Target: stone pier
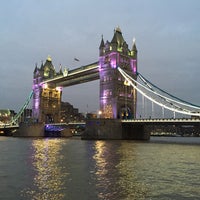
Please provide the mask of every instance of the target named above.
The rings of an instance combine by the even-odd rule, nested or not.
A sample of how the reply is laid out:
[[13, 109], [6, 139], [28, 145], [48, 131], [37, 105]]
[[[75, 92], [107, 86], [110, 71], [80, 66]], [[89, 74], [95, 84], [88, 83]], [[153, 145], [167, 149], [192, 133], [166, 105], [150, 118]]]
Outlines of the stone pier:
[[144, 125], [137, 125], [133, 123], [122, 123], [121, 120], [115, 119], [88, 119], [86, 122], [86, 129], [82, 136], [82, 139], [109, 140], [113, 139], [123, 140], [121, 139], [128, 140], [149, 140], [150, 136], [148, 133], [146, 133]]

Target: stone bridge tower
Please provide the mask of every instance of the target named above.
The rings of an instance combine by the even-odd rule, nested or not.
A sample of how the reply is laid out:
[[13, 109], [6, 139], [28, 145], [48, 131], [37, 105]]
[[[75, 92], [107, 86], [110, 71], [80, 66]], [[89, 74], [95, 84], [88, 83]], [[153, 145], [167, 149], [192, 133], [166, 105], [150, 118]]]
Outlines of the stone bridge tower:
[[51, 123], [55, 123], [60, 122], [61, 96], [62, 98], [62, 88], [58, 87], [51, 83], [52, 84], [45, 83], [45, 79], [46, 80], [50, 78], [53, 78], [60, 73], [62, 73], [62, 70], [58, 73], [56, 73], [54, 66], [53, 66], [51, 58], [50, 59], [49, 55], [44, 65], [42, 62], [40, 69], [36, 66], [34, 71], [33, 78], [33, 93], [34, 91], [33, 97], [33, 101], [32, 114], [34, 119], [39, 122]]
[[100, 87], [100, 111], [102, 112], [101, 117], [106, 118], [122, 119], [135, 118], [136, 116], [136, 111], [137, 95], [136, 90], [126, 84], [125, 80], [117, 69], [117, 66], [121, 68], [134, 78], [136, 81], [137, 77], [137, 49], [134, 40], [133, 45], [131, 51], [128, 47], [128, 45], [124, 39], [121, 31], [118, 26], [114, 31], [114, 35], [110, 43], [109, 41], [104, 42], [103, 36], [99, 48], [99, 53]]

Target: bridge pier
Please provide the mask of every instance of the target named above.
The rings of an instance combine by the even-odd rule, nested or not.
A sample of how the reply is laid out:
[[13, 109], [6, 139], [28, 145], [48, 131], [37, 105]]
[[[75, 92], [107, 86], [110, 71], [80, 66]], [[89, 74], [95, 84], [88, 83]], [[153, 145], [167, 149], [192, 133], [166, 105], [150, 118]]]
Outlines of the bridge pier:
[[149, 131], [148, 131], [146, 126], [144, 124], [130, 123], [122, 123], [122, 133], [123, 139], [127, 139], [140, 140], [148, 140], [150, 139], [150, 135]]
[[86, 122], [86, 129], [82, 136], [82, 139], [86, 139], [103, 140], [116, 140], [114, 139], [123, 140], [149, 140], [150, 136], [149, 134], [145, 132], [145, 128], [144, 125], [128, 124], [124, 124], [118, 119], [88, 119]]

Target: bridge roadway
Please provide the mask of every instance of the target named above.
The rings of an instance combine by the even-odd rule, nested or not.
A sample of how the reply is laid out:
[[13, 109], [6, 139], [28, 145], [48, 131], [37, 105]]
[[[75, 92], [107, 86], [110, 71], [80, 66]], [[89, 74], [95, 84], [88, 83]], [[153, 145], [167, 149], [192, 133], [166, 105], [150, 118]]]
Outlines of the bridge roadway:
[[140, 124], [143, 125], [143, 124], [150, 125], [179, 125], [183, 124], [184, 125], [200, 125], [200, 119], [183, 118], [171, 119], [167, 119], [168, 118], [164, 119], [125, 119], [120, 121], [125, 124], [128, 123]]
[[52, 83], [56, 85], [58, 87], [65, 87], [77, 84], [85, 83], [91, 81], [100, 79], [99, 78], [99, 67], [98, 62], [95, 62], [88, 65], [82, 66], [78, 68], [71, 70], [65, 73], [64, 71], [63, 75], [59, 75], [53, 78], [44, 80], [42, 83]]
[[19, 127], [19, 125], [14, 125], [4, 124], [0, 124], [0, 135], [10, 135], [11, 134], [12, 136], [12, 132], [18, 129]]
[[19, 125], [15, 125], [5, 124], [0, 124], [0, 130], [8, 129], [12, 129], [19, 128]]
[[[179, 118], [175, 119], [168, 118], [164, 119], [124, 119], [120, 121], [125, 124], [126, 123], [144, 124], [151, 125], [155, 124], [156, 125], [165, 125], [163, 124], [170, 125], [177, 124], [196, 125], [200, 124], [200, 119], [181, 118]], [[66, 123], [58, 123], [44, 124], [47, 126], [62, 126], [71, 125], [84, 125], [87, 123], [83, 122], [73, 122], [68, 124]]]

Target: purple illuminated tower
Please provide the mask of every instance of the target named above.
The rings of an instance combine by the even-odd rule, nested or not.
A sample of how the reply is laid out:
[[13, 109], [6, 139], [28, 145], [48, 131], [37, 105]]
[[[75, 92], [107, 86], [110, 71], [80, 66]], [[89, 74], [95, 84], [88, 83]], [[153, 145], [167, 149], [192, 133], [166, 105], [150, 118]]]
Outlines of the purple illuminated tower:
[[108, 40], [105, 44], [103, 36], [101, 42], [99, 49], [99, 56], [100, 90], [100, 109], [102, 113], [100, 117], [107, 118], [121, 119], [136, 118], [136, 112], [137, 94], [136, 90], [132, 87], [125, 84], [125, 80], [117, 69], [117, 66], [121, 68], [134, 78], [136, 81], [137, 77], [137, 49], [134, 40], [133, 45], [131, 51], [128, 47], [128, 45], [124, 39], [121, 31], [118, 26], [114, 31], [114, 35], [110, 43]]
[[40, 69], [36, 66], [34, 71], [33, 80], [33, 101], [32, 114], [34, 119], [39, 122], [51, 123], [55, 123], [60, 122], [60, 109], [61, 105], [62, 89], [61, 87], [56, 87], [56, 85], [52, 83], [47, 83], [46, 80], [49, 79], [53, 78], [63, 72], [56, 73], [54, 66], [53, 66], [51, 58], [50, 59], [49, 55], [44, 65], [42, 62]]

